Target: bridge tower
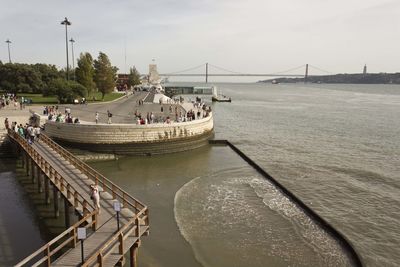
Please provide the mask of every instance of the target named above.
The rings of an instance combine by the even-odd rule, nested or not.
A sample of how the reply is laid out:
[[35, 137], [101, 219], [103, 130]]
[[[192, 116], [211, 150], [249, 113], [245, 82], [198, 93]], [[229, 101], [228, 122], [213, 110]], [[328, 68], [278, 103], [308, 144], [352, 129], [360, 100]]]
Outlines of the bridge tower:
[[208, 83], [208, 63], [206, 63], [206, 83]]
[[306, 63], [306, 67], [304, 79], [304, 83], [307, 83], [308, 75], [308, 69], [309, 65], [307, 64]]

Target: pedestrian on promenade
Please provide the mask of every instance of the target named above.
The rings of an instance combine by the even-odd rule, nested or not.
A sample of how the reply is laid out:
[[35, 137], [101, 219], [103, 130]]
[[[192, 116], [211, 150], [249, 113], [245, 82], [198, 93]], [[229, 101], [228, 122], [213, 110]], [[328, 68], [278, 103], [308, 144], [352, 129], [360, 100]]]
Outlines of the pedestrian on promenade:
[[7, 119], [6, 117], [4, 122], [6, 130], [10, 129], [9, 128], [9, 124], [8, 117]]
[[112, 113], [108, 110], [107, 109], [108, 123], [109, 124], [113, 123], [112, 122], [111, 120], [112, 116]]
[[28, 142], [31, 144], [33, 144], [35, 139], [35, 133], [34, 129], [32, 125], [29, 125], [27, 128], [27, 134]]
[[91, 188], [90, 197], [92, 199], [94, 207], [100, 212], [100, 197], [99, 190], [97, 186], [98, 185], [93, 184], [89, 187]]
[[99, 119], [99, 114], [96, 110], [95, 116], [95, 120], [96, 124], [98, 123]]
[[40, 127], [35, 127], [34, 130], [35, 135], [37, 140], [39, 141], [40, 137], [41, 131]]
[[18, 133], [21, 137], [25, 138], [24, 128], [22, 124], [20, 124], [18, 129]]

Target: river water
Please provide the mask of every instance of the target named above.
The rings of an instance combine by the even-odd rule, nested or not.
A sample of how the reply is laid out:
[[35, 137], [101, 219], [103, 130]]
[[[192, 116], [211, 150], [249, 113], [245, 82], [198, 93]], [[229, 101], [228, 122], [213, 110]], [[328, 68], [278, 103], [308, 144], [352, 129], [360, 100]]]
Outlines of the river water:
[[[400, 173], [400, 86], [389, 85], [255, 84], [217, 84], [219, 90], [233, 99], [232, 103], [213, 103], [216, 139], [228, 139], [347, 237], [361, 257], [366, 266], [398, 266], [400, 262]], [[117, 160], [91, 164], [98, 170], [149, 206], [151, 227], [150, 236], [143, 239], [143, 245], [139, 251], [140, 266], [346, 266], [351, 264], [335, 241], [227, 147], [206, 147], [191, 152], [149, 157], [125, 157]]]
[[[311, 85], [295, 84], [291, 85], [249, 84], [217, 84], [220, 91], [233, 99], [232, 103], [213, 103], [216, 138], [230, 140], [347, 237], [361, 256], [366, 266], [397, 266], [400, 262], [400, 204], [400, 183], [399, 170], [400, 156], [400, 87], [388, 85]], [[145, 266], [197, 266], [191, 261], [193, 256], [200, 265], [207, 266], [342, 266], [348, 264], [332, 240], [284, 197], [227, 148], [212, 147], [178, 155], [171, 155], [148, 158], [127, 158], [114, 162], [95, 164], [96, 168], [111, 177], [149, 205], [152, 217], [151, 234], [141, 250]]]

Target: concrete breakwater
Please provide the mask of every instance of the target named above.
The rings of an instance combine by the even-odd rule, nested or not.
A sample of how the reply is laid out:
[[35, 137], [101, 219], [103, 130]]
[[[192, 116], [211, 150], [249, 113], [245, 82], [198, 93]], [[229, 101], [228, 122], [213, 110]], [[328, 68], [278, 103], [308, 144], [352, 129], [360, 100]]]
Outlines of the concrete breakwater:
[[331, 236], [333, 237], [344, 250], [351, 261], [352, 265], [355, 266], [360, 267], [364, 266], [362, 259], [353, 246], [353, 244], [338, 230], [322, 217], [288, 189], [269, 174], [254, 161], [250, 158], [243, 152], [237, 147], [228, 140], [210, 140], [209, 143], [215, 146], [228, 146], [238, 155], [251, 166], [261, 175], [278, 189], [283, 194], [287, 197], [305, 213], [310, 218], [315, 222]]
[[52, 138], [62, 143], [72, 147], [76, 147], [93, 151], [117, 154], [123, 154], [146, 155], [172, 153], [194, 149], [208, 144], [208, 140], [213, 136], [213, 118], [211, 113], [208, 117], [192, 121], [166, 124], [151, 124], [145, 125], [123, 124], [104, 124], [86, 123], [76, 124], [47, 121], [45, 125], [45, 133]]

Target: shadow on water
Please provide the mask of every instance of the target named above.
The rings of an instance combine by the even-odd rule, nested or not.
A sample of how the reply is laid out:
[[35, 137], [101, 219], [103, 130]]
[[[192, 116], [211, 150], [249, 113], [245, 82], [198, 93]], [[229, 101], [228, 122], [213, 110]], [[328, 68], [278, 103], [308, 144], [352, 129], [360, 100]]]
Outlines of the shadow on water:
[[44, 193], [38, 193], [38, 187], [37, 183], [32, 183], [31, 177], [26, 175], [26, 171], [22, 167], [20, 159], [2, 159], [0, 165], [0, 178], [1, 182], [0, 193], [0, 266], [12, 266], [26, 257], [63, 231], [65, 230], [63, 213], [62, 211], [64, 206], [60, 205], [60, 217], [54, 218], [53, 201], [51, 198], [51, 204], [46, 204], [44, 200]]

